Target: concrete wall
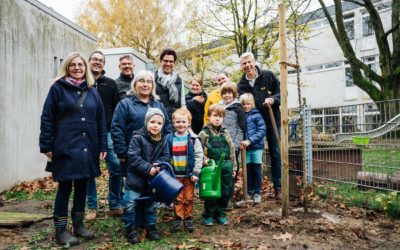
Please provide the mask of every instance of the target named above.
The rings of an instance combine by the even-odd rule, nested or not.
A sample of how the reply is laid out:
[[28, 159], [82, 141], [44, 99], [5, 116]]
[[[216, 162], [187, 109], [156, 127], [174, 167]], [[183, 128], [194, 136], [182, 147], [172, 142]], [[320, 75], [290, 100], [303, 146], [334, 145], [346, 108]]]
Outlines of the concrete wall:
[[0, 132], [0, 167], [1, 171], [0, 180], [0, 192], [5, 190], [22, 181], [27, 181], [46, 176], [45, 167], [45, 156], [39, 153], [38, 141], [40, 128], [40, 117], [43, 105], [53, 78], [59, 70], [61, 62], [70, 52], [79, 51], [87, 55], [95, 49], [97, 39], [92, 34], [88, 33], [55, 12], [35, 0], [1, 0], [0, 9]]

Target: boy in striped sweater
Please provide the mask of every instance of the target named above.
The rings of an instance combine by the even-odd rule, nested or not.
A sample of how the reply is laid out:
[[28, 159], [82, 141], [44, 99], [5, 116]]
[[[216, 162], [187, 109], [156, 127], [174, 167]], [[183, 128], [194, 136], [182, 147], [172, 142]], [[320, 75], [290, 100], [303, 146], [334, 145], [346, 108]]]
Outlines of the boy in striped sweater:
[[203, 164], [203, 150], [200, 142], [196, 135], [190, 129], [192, 117], [190, 112], [186, 109], [180, 108], [173, 113], [172, 118], [172, 122], [176, 132], [167, 135], [166, 139], [169, 145], [172, 165], [177, 178], [184, 186], [182, 191], [177, 198], [174, 205], [176, 219], [174, 225], [173, 231], [181, 231], [184, 227], [188, 232], [193, 232], [194, 228], [193, 223], [193, 207], [195, 183], [198, 181], [201, 168]]

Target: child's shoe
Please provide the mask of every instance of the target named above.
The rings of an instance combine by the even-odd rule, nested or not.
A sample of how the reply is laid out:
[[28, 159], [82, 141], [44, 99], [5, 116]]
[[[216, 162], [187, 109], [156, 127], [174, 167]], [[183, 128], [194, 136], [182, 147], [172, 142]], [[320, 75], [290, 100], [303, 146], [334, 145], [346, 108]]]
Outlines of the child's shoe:
[[253, 203], [255, 204], [259, 204], [261, 201], [261, 195], [259, 194], [254, 194], [253, 199]]
[[192, 233], [194, 230], [193, 220], [191, 219], [186, 219], [184, 222], [185, 229], [189, 232]]
[[229, 223], [229, 221], [225, 218], [227, 217], [219, 216], [221, 217], [217, 217], [216, 220], [219, 224], [224, 225], [228, 225]]
[[209, 217], [205, 218], [204, 217], [203, 224], [206, 226], [212, 226], [213, 224], [213, 219]]
[[128, 242], [132, 244], [135, 244], [140, 242], [140, 237], [139, 232], [135, 226], [130, 226], [132, 227], [128, 228], [126, 233], [125, 236]]
[[183, 227], [183, 220], [179, 219], [176, 219], [174, 222], [173, 228], [173, 232], [175, 232], [182, 231]]
[[226, 211], [230, 211], [233, 210], [233, 206], [232, 199], [230, 199], [227, 205], [224, 210]]
[[155, 225], [151, 225], [146, 227], [147, 231], [147, 237], [148, 239], [153, 241], [154, 240], [159, 240], [161, 236], [160, 235], [158, 231], [157, 230]]

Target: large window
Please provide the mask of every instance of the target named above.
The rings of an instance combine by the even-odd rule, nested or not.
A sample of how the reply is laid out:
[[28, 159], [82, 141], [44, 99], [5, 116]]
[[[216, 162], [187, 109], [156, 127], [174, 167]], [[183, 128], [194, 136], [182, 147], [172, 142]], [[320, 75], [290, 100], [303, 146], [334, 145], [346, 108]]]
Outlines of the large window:
[[362, 25], [363, 37], [365, 37], [373, 35], [374, 33], [371, 20], [370, 21], [370, 16], [363, 16], [362, 21]]
[[351, 68], [350, 67], [346, 67], [345, 70], [345, 77], [346, 87], [351, 87], [355, 86], [353, 81], [353, 77], [351, 72]]
[[345, 30], [350, 41], [354, 39], [355, 30], [354, 32], [354, 12], [347, 14], [343, 16], [344, 20], [344, 22]]

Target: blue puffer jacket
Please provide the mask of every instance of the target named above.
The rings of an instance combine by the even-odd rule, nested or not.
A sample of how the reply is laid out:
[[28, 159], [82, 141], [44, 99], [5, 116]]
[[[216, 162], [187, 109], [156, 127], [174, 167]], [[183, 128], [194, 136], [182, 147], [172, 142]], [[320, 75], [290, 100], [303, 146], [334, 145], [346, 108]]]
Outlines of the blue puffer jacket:
[[[57, 181], [63, 181], [92, 178], [100, 175], [99, 160], [99, 152], [107, 152], [107, 132], [105, 115], [103, 105], [96, 89], [92, 88], [88, 89], [86, 82], [84, 82], [79, 86], [75, 86], [63, 79], [59, 79], [51, 86], [42, 111], [40, 133], [40, 153], [52, 152], [53, 156], [52, 160], [53, 164], [53, 178]], [[84, 89], [89, 90], [85, 99], [81, 108], [74, 108]]]
[[139, 130], [134, 132], [131, 140], [130, 141], [128, 153], [128, 170], [126, 183], [129, 188], [137, 192], [142, 193], [146, 192], [148, 183], [150, 177], [149, 173], [153, 163], [158, 162], [169, 162], [170, 158], [168, 146], [164, 136], [159, 142], [155, 143], [152, 142], [148, 133], [146, 129], [143, 128]]
[[253, 109], [246, 113], [247, 121], [247, 139], [251, 142], [250, 146], [250, 150], [264, 149], [264, 138], [266, 134], [266, 128], [263, 117], [257, 109]]
[[151, 97], [149, 103], [145, 103], [141, 101], [134, 95], [127, 95], [124, 99], [119, 102], [114, 112], [114, 115], [112, 120], [111, 131], [113, 142], [114, 151], [117, 155], [119, 159], [126, 159], [127, 157], [128, 147], [134, 131], [143, 128], [144, 126], [145, 115], [149, 107], [155, 108], [159, 108], [163, 112], [166, 119], [165, 124], [163, 130], [163, 134], [165, 135], [171, 132], [171, 125], [169, 120], [168, 115], [163, 105], [160, 101], [155, 100]]

